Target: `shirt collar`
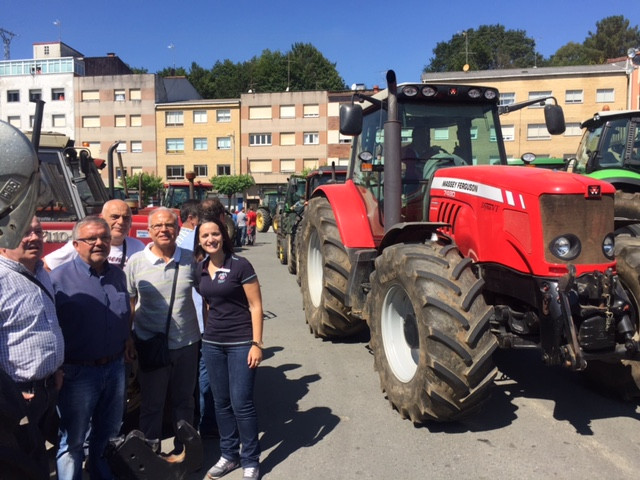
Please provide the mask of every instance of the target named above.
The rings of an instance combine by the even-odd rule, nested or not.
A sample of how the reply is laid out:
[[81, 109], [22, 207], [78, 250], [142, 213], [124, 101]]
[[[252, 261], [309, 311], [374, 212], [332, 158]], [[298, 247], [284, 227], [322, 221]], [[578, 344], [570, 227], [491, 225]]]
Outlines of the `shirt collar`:
[[[154, 265], [159, 264], [164, 264], [163, 259], [152, 253], [151, 248], [153, 246], [153, 242], [146, 245], [143, 251], [144, 256], [150, 263]], [[166, 265], [173, 263], [173, 262], [178, 263], [180, 262], [182, 249], [179, 247], [177, 245], [170, 261]]]
[[106, 275], [106, 274], [111, 267], [107, 260], [105, 259], [103, 272], [99, 273], [96, 270], [83, 260], [81, 259], [79, 255], [76, 255], [73, 260], [75, 262], [76, 268], [85, 273], [87, 277], [95, 276], [98, 277]]

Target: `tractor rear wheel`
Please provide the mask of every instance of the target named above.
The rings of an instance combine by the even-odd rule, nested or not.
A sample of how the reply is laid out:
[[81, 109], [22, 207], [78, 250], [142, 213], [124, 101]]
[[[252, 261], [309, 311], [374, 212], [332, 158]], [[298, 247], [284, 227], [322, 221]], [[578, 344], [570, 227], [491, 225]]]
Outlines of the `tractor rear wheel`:
[[274, 232], [277, 233], [280, 227], [280, 224], [281, 218], [280, 214], [275, 214], [272, 219], [272, 227]]
[[640, 193], [630, 193], [617, 190], [615, 194], [615, 213], [616, 217], [623, 217], [633, 219], [640, 219]]
[[[588, 362], [586, 373], [589, 380], [596, 387], [607, 391], [625, 399], [640, 398], [640, 361], [622, 360], [613, 362], [597, 361]], [[616, 251], [617, 271], [621, 282], [631, 302], [634, 311], [632, 315], [636, 322], [636, 333], [633, 339], [640, 343], [638, 316], [640, 309], [640, 237], [616, 236]]]
[[288, 259], [287, 266], [289, 273], [295, 275], [297, 270], [297, 259], [294, 242], [295, 242], [295, 228], [294, 231], [286, 236], [286, 246], [288, 254]]
[[262, 208], [258, 208], [256, 215], [256, 227], [259, 232], [267, 232], [271, 224], [271, 216], [270, 212], [266, 209]]
[[288, 261], [287, 240], [287, 236], [283, 236], [277, 233], [277, 253], [279, 261], [283, 265], [287, 265]]
[[381, 386], [392, 405], [402, 416], [417, 424], [432, 420], [439, 421], [453, 421], [475, 411], [488, 399], [497, 371], [491, 356], [497, 347], [497, 340], [490, 331], [489, 321], [492, 311], [482, 297], [483, 282], [473, 273], [471, 260], [463, 258], [455, 246], [446, 246], [418, 244], [396, 244], [385, 249], [382, 255], [376, 259], [368, 302], [368, 315], [375, 369], [379, 372]]
[[345, 305], [345, 293], [347, 289], [347, 280], [351, 266], [347, 253], [342, 243], [332, 208], [326, 198], [318, 197], [309, 202], [308, 211], [305, 215], [304, 227], [301, 232], [300, 259], [299, 265], [300, 271], [301, 289], [306, 320], [312, 333], [318, 337], [325, 338], [349, 336], [361, 330], [366, 326], [364, 322], [350, 318], [348, 309]]

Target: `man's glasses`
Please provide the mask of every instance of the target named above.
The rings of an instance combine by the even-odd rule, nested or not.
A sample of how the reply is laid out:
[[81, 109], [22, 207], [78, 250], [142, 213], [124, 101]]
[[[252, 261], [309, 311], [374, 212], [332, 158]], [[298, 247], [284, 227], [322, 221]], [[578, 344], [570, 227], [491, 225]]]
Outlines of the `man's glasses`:
[[106, 236], [94, 237], [82, 238], [78, 238], [77, 241], [80, 241], [85, 243], [88, 245], [92, 246], [96, 245], [97, 241], [99, 240], [103, 243], [108, 243], [112, 240], [110, 235], [104, 235]]
[[36, 235], [39, 239], [44, 237], [44, 232], [42, 228], [34, 228], [36, 229], [31, 229], [25, 233], [23, 238], [27, 239], [31, 237], [32, 235]]
[[172, 223], [164, 223], [160, 224], [155, 224], [150, 226], [151, 229], [155, 231], [159, 231], [163, 229], [171, 230], [175, 230], [176, 229], [176, 225]]

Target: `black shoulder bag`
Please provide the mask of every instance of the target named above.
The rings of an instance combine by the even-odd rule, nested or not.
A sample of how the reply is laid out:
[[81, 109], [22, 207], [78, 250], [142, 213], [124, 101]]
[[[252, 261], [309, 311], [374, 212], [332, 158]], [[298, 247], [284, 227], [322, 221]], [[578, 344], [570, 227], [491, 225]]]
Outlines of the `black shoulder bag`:
[[156, 334], [147, 340], [142, 340], [136, 337], [135, 343], [138, 359], [138, 363], [141, 370], [148, 372], [164, 367], [169, 366], [171, 362], [169, 357], [168, 336], [174, 301], [179, 267], [179, 262], [176, 263], [170, 302], [167, 317], [165, 332]]

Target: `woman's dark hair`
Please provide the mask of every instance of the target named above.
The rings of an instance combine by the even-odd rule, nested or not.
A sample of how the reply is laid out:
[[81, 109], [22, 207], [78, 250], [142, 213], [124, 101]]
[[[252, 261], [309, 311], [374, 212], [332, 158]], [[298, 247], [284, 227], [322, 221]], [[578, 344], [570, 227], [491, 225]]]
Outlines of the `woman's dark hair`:
[[210, 223], [214, 223], [219, 227], [222, 237], [223, 244], [222, 244], [224, 255], [229, 255], [233, 253], [233, 243], [230, 238], [226, 225], [221, 221], [219, 217], [209, 217], [197, 226], [195, 231], [195, 235], [194, 258], [196, 262], [200, 262], [206, 257], [206, 253], [200, 244], [199, 237], [200, 228], [203, 224]]

